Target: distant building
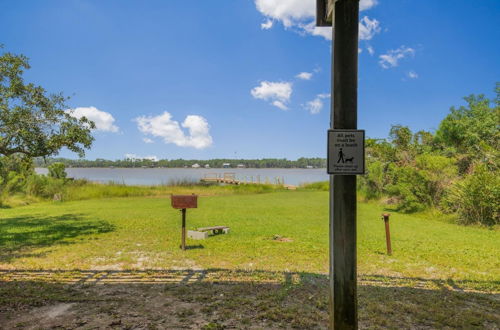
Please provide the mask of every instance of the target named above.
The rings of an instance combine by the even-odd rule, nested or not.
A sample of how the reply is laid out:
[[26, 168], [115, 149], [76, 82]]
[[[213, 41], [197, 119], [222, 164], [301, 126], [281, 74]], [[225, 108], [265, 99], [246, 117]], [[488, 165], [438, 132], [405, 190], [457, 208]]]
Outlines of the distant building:
[[209, 167], [210, 169], [210, 165], [209, 164], [205, 164], [204, 167], [208, 169]]
[[230, 163], [223, 163], [222, 166], [224, 168], [230, 168], [231, 167]]
[[192, 168], [198, 168], [202, 167], [198, 164], [196, 163], [192, 165]]
[[306, 169], [313, 169], [314, 167], [315, 166], [308, 165], [307, 164]]
[[237, 168], [244, 168], [247, 167], [243, 164], [239, 164], [238, 163]]

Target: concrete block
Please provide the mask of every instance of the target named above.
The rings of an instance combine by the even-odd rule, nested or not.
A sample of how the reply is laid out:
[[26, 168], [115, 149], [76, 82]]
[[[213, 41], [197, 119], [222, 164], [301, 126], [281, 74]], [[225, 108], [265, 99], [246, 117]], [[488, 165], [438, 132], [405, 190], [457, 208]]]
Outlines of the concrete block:
[[188, 230], [187, 233], [188, 238], [194, 239], [197, 240], [207, 239], [208, 237], [208, 232], [204, 232]]

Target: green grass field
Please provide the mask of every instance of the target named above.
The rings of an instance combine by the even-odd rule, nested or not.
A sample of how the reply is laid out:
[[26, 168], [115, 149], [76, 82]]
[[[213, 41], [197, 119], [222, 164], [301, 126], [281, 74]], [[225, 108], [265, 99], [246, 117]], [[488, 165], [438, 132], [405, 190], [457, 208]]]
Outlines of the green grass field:
[[[203, 273], [203, 279], [192, 284], [165, 284], [161, 292], [180, 301], [174, 308], [173, 317], [162, 322], [195, 328], [248, 327], [253, 324], [265, 328], [289, 326], [301, 328], [325, 328], [327, 323], [328, 219], [328, 193], [320, 191], [289, 191], [254, 194], [214, 194], [200, 197], [198, 209], [187, 210], [187, 228], [223, 225], [231, 227], [230, 234], [213, 236], [206, 240], [188, 241], [189, 250], [180, 251], [180, 212], [171, 208], [169, 198], [164, 196], [96, 199], [64, 202], [47, 202], [0, 211], [0, 279], [4, 285], [0, 289], [0, 315], [13, 324], [28, 325], [31, 319], [20, 320], [12, 316], [19, 311], [58, 302], [89, 305], [82, 291], [89, 292], [96, 288], [61, 285], [72, 278], [81, 280], [83, 274], [132, 274], [144, 279], [167, 270], [184, 279], [186, 270]], [[498, 328], [500, 320], [498, 316], [500, 285], [500, 231], [490, 229], [460, 226], [443, 220], [391, 212], [392, 257], [385, 254], [385, 233], [380, 214], [388, 210], [375, 203], [358, 203], [358, 257], [360, 326], [367, 328], [387, 327], [404, 328], [448, 327], [455, 328]], [[136, 284], [111, 283], [127, 292], [137, 292]], [[160, 299], [151, 285], [142, 290]], [[198, 304], [182, 313], [177, 307]], [[134, 320], [122, 318], [120, 322], [133, 324]], [[93, 325], [89, 317], [81, 327]], [[227, 287], [223, 283], [237, 283]]]

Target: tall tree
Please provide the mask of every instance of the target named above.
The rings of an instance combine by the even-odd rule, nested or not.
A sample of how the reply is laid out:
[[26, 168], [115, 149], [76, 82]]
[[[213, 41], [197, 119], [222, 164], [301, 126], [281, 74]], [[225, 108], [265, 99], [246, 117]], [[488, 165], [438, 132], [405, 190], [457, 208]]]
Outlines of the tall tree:
[[68, 99], [61, 94], [48, 94], [45, 89], [32, 83], [25, 83], [23, 79], [23, 72], [30, 67], [27, 56], [5, 52], [0, 55], [0, 155], [9, 156], [15, 154], [22, 154], [27, 157], [42, 157], [57, 154], [61, 148], [65, 147], [81, 156], [85, 155], [84, 150], [90, 148], [94, 139], [91, 134], [91, 130], [96, 127], [93, 122], [85, 118], [78, 119], [71, 116], [65, 109], [69, 108], [64, 103]]
[[464, 161], [464, 170], [467, 171], [472, 163], [479, 161], [498, 167], [498, 161], [500, 145], [500, 84], [497, 83], [496, 90], [496, 98], [493, 102], [483, 95], [472, 95], [464, 98], [468, 105], [457, 108], [452, 107], [449, 114], [440, 124], [436, 134], [436, 141], [444, 147], [453, 147]]
[[458, 108], [452, 107], [448, 115], [440, 124], [436, 136], [439, 142], [455, 147], [462, 152], [466, 152], [476, 150], [480, 144], [485, 143], [495, 147], [499, 146], [500, 133], [499, 129], [500, 117], [500, 105], [498, 100], [500, 97], [500, 88], [497, 84], [496, 93], [497, 91], [496, 106], [491, 106], [492, 102], [483, 95], [476, 96], [474, 95], [464, 98], [468, 106], [462, 106]]

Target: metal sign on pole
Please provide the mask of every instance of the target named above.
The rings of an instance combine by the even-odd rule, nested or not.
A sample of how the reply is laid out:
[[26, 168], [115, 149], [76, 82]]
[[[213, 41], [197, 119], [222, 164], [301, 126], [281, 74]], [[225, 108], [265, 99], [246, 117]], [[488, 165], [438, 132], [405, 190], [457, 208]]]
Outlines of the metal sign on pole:
[[[335, 25], [333, 31], [332, 95], [331, 128], [329, 140], [328, 170], [330, 174], [330, 329], [357, 329], [357, 262], [356, 239], [356, 174], [364, 173], [364, 156], [363, 149], [360, 139], [364, 140], [364, 133], [359, 137], [362, 131], [352, 131], [357, 129], [357, 92], [359, 0], [317, 0], [317, 26], [330, 26]], [[354, 134], [345, 141], [346, 130]], [[342, 143], [351, 145], [342, 147]], [[351, 137], [355, 141], [348, 141]]]
[[327, 170], [328, 174], [349, 175], [364, 174], [365, 172], [364, 144], [365, 138], [365, 130], [348, 130], [336, 129], [328, 131], [328, 139], [327, 148], [328, 152], [327, 159]]

